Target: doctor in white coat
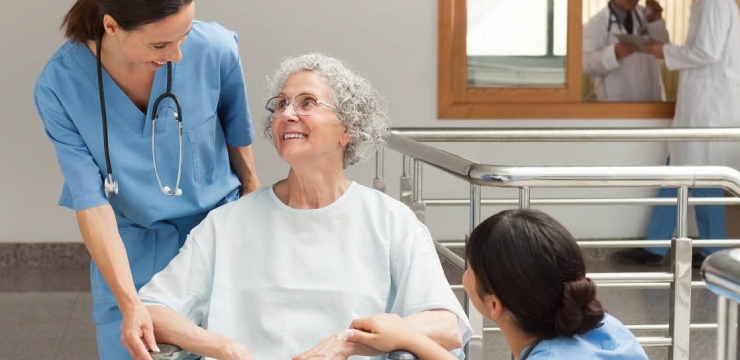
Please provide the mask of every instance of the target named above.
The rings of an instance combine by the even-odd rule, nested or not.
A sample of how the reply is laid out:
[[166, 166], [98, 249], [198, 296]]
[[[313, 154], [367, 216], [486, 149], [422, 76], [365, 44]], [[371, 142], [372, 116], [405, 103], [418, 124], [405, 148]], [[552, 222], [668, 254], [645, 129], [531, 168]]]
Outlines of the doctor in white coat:
[[[655, 57], [665, 59], [666, 66], [671, 70], [680, 70], [680, 79], [673, 127], [740, 127], [740, 14], [735, 0], [695, 0], [691, 8], [691, 15], [686, 43], [682, 46], [659, 43], [650, 44], [647, 48]], [[673, 165], [720, 165], [740, 169], [740, 144], [733, 142], [687, 142], [669, 144], [669, 162]], [[708, 206], [696, 206], [697, 223], [701, 237], [705, 239], [726, 239], [725, 211], [723, 206]], [[659, 206], [655, 208], [646, 239], [670, 239], [676, 225], [676, 206]], [[642, 263], [659, 263], [667, 249], [652, 248], [618, 252], [620, 260]], [[723, 197], [723, 189], [691, 189], [693, 197]], [[706, 256], [717, 249], [705, 248], [694, 256], [694, 266], [698, 267]], [[676, 197], [676, 189], [662, 189], [658, 196]]]
[[637, 0], [611, 0], [606, 7], [594, 16], [584, 25], [583, 52], [583, 73], [591, 78], [594, 84], [594, 90], [598, 101], [633, 102], [665, 101], [665, 93], [659, 64], [651, 54], [640, 52], [634, 46], [619, 43], [618, 35], [640, 35], [655, 41], [669, 42], [669, 35], [662, 14], [662, 7], [655, 0], [647, 0], [647, 7], [639, 6]]

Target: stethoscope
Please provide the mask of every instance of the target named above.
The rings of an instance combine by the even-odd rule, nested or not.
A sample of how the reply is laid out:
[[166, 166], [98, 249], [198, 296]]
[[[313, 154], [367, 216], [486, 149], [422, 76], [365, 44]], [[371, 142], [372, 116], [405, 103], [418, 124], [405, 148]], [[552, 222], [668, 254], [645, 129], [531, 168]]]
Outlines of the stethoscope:
[[[181, 177], [182, 163], [182, 148], [183, 136], [182, 113], [180, 103], [176, 95], [172, 93], [172, 65], [170, 61], [167, 64], [167, 84], [166, 91], [156, 99], [153, 105], [152, 116], [152, 157], [156, 179], [162, 192], [166, 195], [182, 196], [183, 191], [179, 186]], [[174, 102], [176, 109], [175, 118], [178, 124], [179, 157], [178, 164], [178, 170], [175, 187], [174, 191], [168, 186], [162, 184], [158, 170], [155, 151], [156, 125], [158, 109], [161, 101], [168, 98]], [[103, 84], [101, 55], [102, 43], [102, 35], [97, 41], [97, 70], [99, 94], [102, 119], [104, 142], [104, 149], [107, 172], [107, 176], [104, 180], [104, 187], [105, 195], [108, 199], [113, 195], [118, 195], [119, 190], [117, 181], [113, 177], [113, 173], [110, 158], [108, 140], [107, 116]]]
[[[622, 24], [617, 15], [612, 2], [611, 1], [608, 3], [609, 11], [609, 18], [607, 28], [607, 33], [610, 33], [612, 28], [613, 24], [617, 24], [622, 31], [626, 32]], [[638, 30], [637, 34], [643, 35], [647, 34], [647, 28], [643, 26], [643, 22], [637, 11], [633, 9], [628, 12], [626, 16], [632, 16], [634, 13], [634, 16], [637, 20]]]

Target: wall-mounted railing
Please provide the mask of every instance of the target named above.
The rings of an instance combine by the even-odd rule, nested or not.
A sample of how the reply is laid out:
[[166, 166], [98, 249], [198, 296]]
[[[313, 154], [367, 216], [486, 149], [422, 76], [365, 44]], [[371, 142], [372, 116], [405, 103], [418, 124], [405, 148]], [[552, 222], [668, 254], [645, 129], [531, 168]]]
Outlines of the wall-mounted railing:
[[[690, 141], [740, 141], [740, 128], [708, 129], [441, 129], [400, 129], [391, 131], [387, 147], [403, 154], [403, 161], [400, 198], [424, 221], [427, 206], [468, 206], [470, 213], [469, 230], [480, 223], [481, 205], [517, 205], [522, 209], [534, 204], [563, 205], [603, 205], [650, 204], [655, 205], [678, 204], [676, 239], [660, 241], [598, 241], [578, 242], [584, 247], [672, 247], [670, 272], [640, 273], [589, 273], [590, 277], [601, 287], [624, 288], [667, 288], [670, 292], [670, 318], [668, 324], [627, 325], [632, 330], [668, 330], [668, 337], [638, 337], [643, 346], [667, 346], [671, 348], [670, 359], [689, 359], [689, 331], [713, 330], [722, 336], [725, 350], [717, 355], [724, 360], [728, 354], [734, 354], [736, 342], [728, 342], [729, 335], [738, 334], [728, 326], [726, 319], [715, 324], [690, 324], [691, 289], [707, 286], [704, 282], [691, 280], [692, 246], [740, 246], [740, 240], [709, 240], [693, 241], [688, 237], [687, 210], [690, 204], [740, 204], [739, 198], [713, 198], [689, 199], [689, 189], [695, 187], [722, 187], [736, 196], [740, 195], [740, 172], [730, 168], [717, 166], [567, 166], [563, 167], [547, 166], [525, 167], [485, 165], [427, 145], [420, 142], [603, 142]], [[531, 199], [530, 190], [536, 187], [678, 187], [677, 199], [636, 198], [604, 199]], [[470, 184], [470, 195], [469, 199], [424, 199], [422, 195], [423, 183], [423, 164], [428, 164]], [[467, 349], [468, 359], [482, 360], [482, 332], [498, 330], [483, 327], [482, 317], [467, 306], [476, 336]], [[481, 199], [481, 186], [519, 188], [519, 199]], [[462, 269], [465, 264], [450, 248], [465, 246], [463, 241], [436, 245], [440, 254]], [[380, 190], [385, 190], [385, 160], [382, 149], [376, 156], [376, 175], [373, 185]], [[721, 309], [725, 317], [727, 313], [737, 314], [737, 302], [728, 305], [726, 301]]]

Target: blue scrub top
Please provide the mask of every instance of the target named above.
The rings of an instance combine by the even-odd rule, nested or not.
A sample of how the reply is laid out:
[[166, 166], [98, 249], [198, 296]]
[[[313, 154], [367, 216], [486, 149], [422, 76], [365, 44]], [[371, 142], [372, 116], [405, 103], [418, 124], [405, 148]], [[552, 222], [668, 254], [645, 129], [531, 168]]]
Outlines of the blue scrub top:
[[[151, 113], [154, 100], [166, 90], [167, 67], [156, 70], [147, 115], [142, 112], [104, 71], [104, 86], [108, 118], [109, 146], [114, 177], [119, 183], [119, 195], [111, 197], [110, 201], [121, 226], [130, 225], [150, 228], [159, 221], [190, 216], [210, 210], [241, 185], [230, 166], [226, 144], [245, 146], [252, 143], [254, 135], [247, 100], [246, 89], [235, 34], [217, 24], [194, 21], [192, 30], [182, 45], [183, 60], [173, 64], [172, 92], [178, 97], [181, 104], [183, 125], [182, 196], [167, 196], [160, 191], [154, 172], [151, 146], [152, 128]], [[107, 174], [103, 146], [103, 137], [95, 57], [84, 44], [68, 41], [49, 60], [38, 79], [35, 88], [35, 101], [46, 131], [54, 146], [65, 181], [59, 204], [74, 210], [81, 210], [108, 203], [104, 195], [102, 178]], [[178, 165], [178, 130], [171, 99], [160, 103], [156, 134], [156, 149], [157, 163], [163, 184], [174, 188]]]
[[[156, 98], [166, 91], [167, 67], [157, 70], [146, 115], [137, 107], [105, 72], [103, 81], [108, 119], [109, 147], [114, 177], [119, 183], [119, 194], [111, 197], [110, 201], [105, 198], [102, 178], [107, 175], [103, 145], [103, 137], [95, 57], [84, 44], [68, 41], [48, 60], [37, 81], [34, 93], [35, 102], [48, 136], [53, 144], [65, 180], [59, 204], [77, 211], [110, 203], [115, 213], [121, 237], [125, 246], [136, 288], [143, 286], [175, 256], [190, 230], [201, 221], [210, 210], [239, 196], [240, 181], [230, 166], [227, 145], [244, 146], [251, 144], [254, 136], [236, 35], [218, 24], [195, 21], [186, 41], [181, 45], [182, 61], [173, 64], [172, 91], [181, 102], [183, 127], [181, 196], [167, 196], [162, 193], [156, 180], [152, 158], [152, 107]], [[160, 116], [156, 124], [156, 149], [157, 163], [163, 185], [175, 186], [179, 156], [178, 131], [172, 100], [163, 100], [158, 110]], [[91, 287], [93, 298], [93, 321], [99, 325], [121, 318], [114, 296], [94, 263], [91, 267]], [[114, 333], [108, 338], [119, 339]]]
[[[584, 334], [571, 337], [561, 337], [541, 341], [532, 351], [527, 360], [560, 360], [583, 359], [606, 360], [648, 360], [647, 355], [633, 334], [617, 319], [606, 313], [602, 321], [603, 325]], [[527, 348], [525, 348], [519, 358], [526, 354]]]

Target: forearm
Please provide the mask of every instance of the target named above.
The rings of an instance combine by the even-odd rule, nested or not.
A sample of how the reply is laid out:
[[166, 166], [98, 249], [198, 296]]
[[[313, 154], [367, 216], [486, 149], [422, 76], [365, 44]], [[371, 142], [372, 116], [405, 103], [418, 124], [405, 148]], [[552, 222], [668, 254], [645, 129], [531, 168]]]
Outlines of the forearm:
[[648, 34], [651, 40], [666, 43], [670, 42], [670, 36], [666, 26], [665, 22], [662, 18], [648, 24], [647, 26]]
[[429, 337], [421, 334], [417, 334], [407, 341], [407, 348], [403, 349], [414, 354], [418, 360], [457, 360], [456, 357], [449, 353], [449, 351], [436, 343]]
[[197, 355], [219, 359], [224, 358], [224, 352], [228, 349], [229, 340], [223, 336], [204, 329], [198, 326], [188, 319], [176, 312], [166, 307], [154, 305], [155, 306], [146, 306], [152, 318], [155, 336], [158, 343], [163, 343], [175, 345]]
[[405, 317], [404, 320], [414, 329], [430, 338], [433, 341], [447, 350], [459, 349], [462, 345], [462, 335], [460, 331], [458, 316], [451, 312], [446, 310], [433, 310], [431, 311], [426, 311]]
[[92, 258], [107, 284], [110, 288], [121, 310], [124, 311], [139, 301], [131, 272], [126, 250], [118, 230], [114, 213], [111, 205], [108, 204], [76, 212], [78, 225], [85, 244]]
[[589, 76], [603, 76], [620, 67], [619, 62], [615, 53], [615, 45], [609, 45], [604, 48], [596, 50], [589, 50], [591, 51], [584, 50], [583, 57], [583, 74]]
[[242, 185], [242, 196], [252, 191], [257, 189], [261, 186], [256, 173], [252, 149], [252, 145], [244, 146], [236, 146], [228, 145], [228, 149], [230, 162], [233, 168], [240, 180]]

